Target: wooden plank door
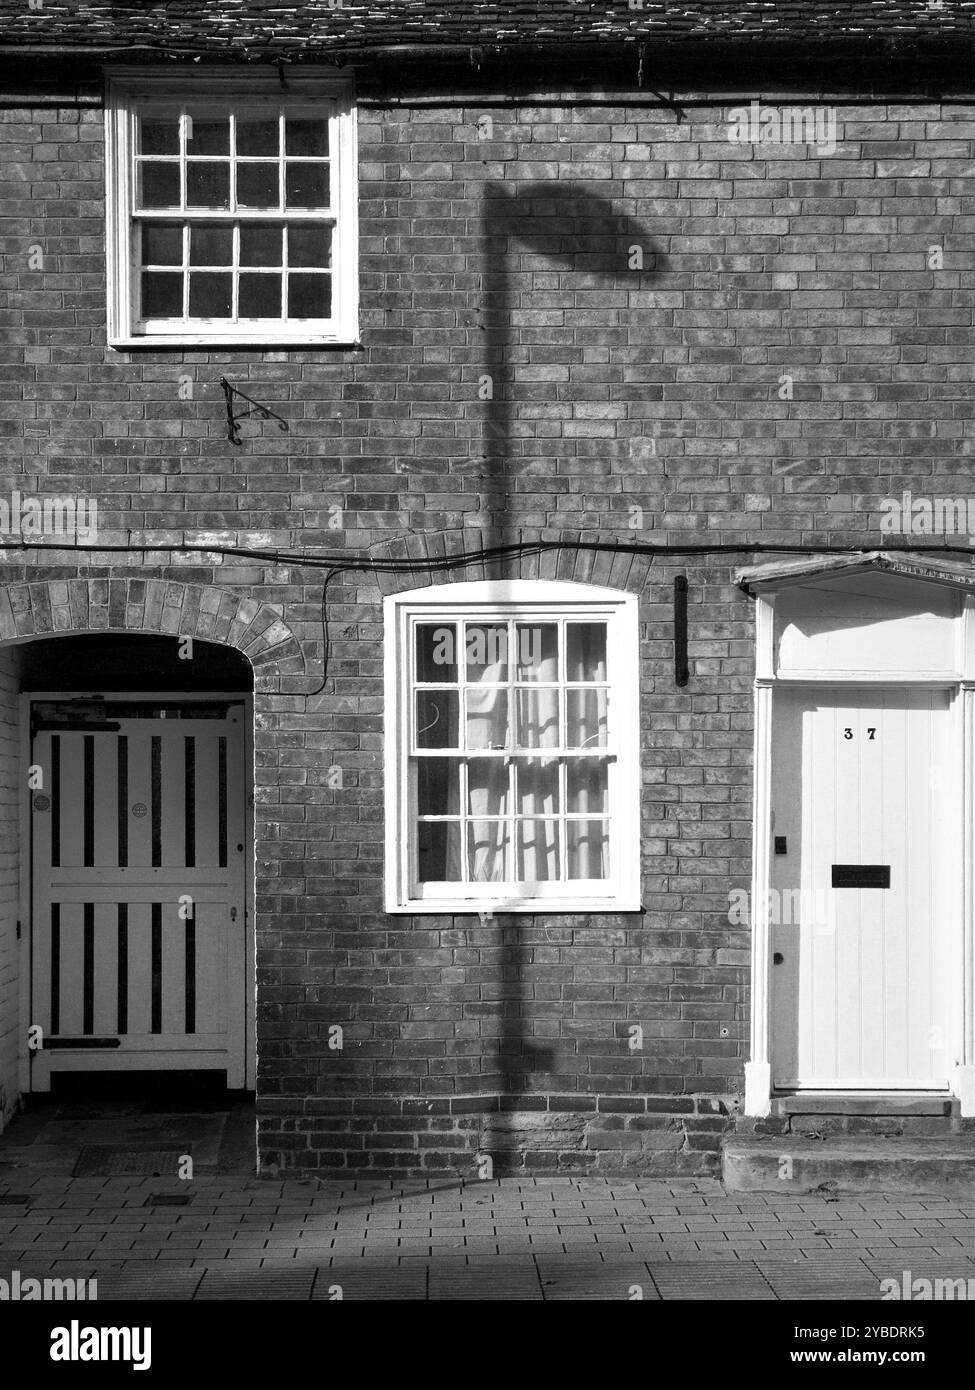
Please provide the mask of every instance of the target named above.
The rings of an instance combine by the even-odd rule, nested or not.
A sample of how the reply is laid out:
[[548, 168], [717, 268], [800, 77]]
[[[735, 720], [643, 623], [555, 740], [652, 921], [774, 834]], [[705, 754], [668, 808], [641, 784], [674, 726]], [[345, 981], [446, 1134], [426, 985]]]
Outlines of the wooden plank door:
[[49, 1090], [51, 1070], [225, 1069], [229, 1088], [244, 1087], [246, 1038], [245, 781], [244, 705], [223, 703], [205, 717], [205, 705], [128, 706], [107, 702], [107, 718], [95, 723], [71, 722], [70, 704], [58, 701], [56, 718], [42, 721], [33, 738], [32, 761], [43, 777], [43, 788], [32, 792], [32, 1022], [43, 1028], [44, 1048], [32, 1054], [32, 1090]]
[[942, 690], [858, 689], [778, 692], [773, 741], [774, 852], [772, 909], [773, 1073], [775, 1087], [852, 1090], [948, 1090], [950, 1063], [949, 979], [959, 968], [961, 876], [959, 757], [953, 753], [953, 715], [948, 692]]

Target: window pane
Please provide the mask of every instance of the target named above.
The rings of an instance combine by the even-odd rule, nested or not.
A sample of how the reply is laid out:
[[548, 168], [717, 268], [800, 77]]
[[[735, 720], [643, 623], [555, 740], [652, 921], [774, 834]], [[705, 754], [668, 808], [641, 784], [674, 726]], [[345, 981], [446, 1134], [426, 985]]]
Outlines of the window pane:
[[142, 276], [142, 318], [181, 318], [183, 311], [183, 273], [170, 273], [144, 272]]
[[504, 759], [470, 759], [467, 768], [467, 783], [468, 795], [467, 814], [471, 816], [494, 816], [507, 814], [509, 782], [508, 770]]
[[523, 748], [555, 747], [559, 745], [559, 703], [557, 690], [524, 688], [516, 691], [517, 711], [517, 726], [516, 747]]
[[419, 815], [457, 815], [459, 810], [459, 779], [460, 761], [456, 759], [423, 757], [416, 760], [417, 774], [417, 810]]
[[238, 318], [267, 318], [280, 319], [282, 312], [282, 277], [279, 273], [255, 274], [242, 273], [239, 278], [238, 299]]
[[229, 155], [229, 118], [217, 118], [204, 114], [197, 116], [190, 114], [187, 120], [187, 155]]
[[553, 820], [529, 820], [516, 822], [517, 853], [516, 878], [523, 882], [538, 882], [559, 879], [559, 823]]
[[180, 189], [179, 164], [175, 162], [141, 162], [138, 166], [138, 206], [151, 209], [176, 207], [180, 206]]
[[331, 228], [318, 226], [310, 227], [291, 226], [288, 231], [288, 258], [290, 267], [303, 267], [328, 268], [330, 264]]
[[192, 226], [190, 237], [190, 265], [231, 266], [233, 258], [233, 239], [232, 228], [228, 226]]
[[604, 689], [570, 689], [566, 695], [567, 737], [566, 746], [572, 748], [588, 748], [605, 746], [607, 741], [607, 695]]
[[328, 319], [331, 315], [331, 276], [326, 274], [290, 274], [288, 284], [288, 317], [294, 319]]
[[606, 623], [569, 623], [567, 627], [567, 680], [572, 681], [606, 681]]
[[516, 809], [519, 813], [528, 815], [553, 814], [559, 812], [559, 764], [557, 759], [518, 759], [516, 763], [516, 778], [517, 794]]
[[232, 274], [197, 273], [190, 275], [189, 306], [189, 318], [230, 318], [232, 311]]
[[455, 881], [460, 880], [460, 825], [456, 822], [420, 822], [417, 827], [418, 855], [418, 878], [420, 882]]
[[467, 828], [467, 866], [469, 879], [473, 881], [499, 882], [509, 878], [510, 847], [509, 828], [507, 822], [470, 821]]
[[601, 813], [607, 810], [608, 760], [601, 758], [573, 758], [567, 761], [567, 810], [571, 813]]
[[458, 747], [458, 696], [456, 691], [419, 691], [416, 695], [416, 746], [422, 748]]
[[183, 257], [183, 230], [181, 225], [165, 223], [144, 223], [141, 227], [141, 242], [142, 248], [141, 259], [143, 265], [181, 265]]
[[275, 224], [245, 224], [240, 226], [240, 265], [274, 267], [282, 265], [282, 228]]
[[224, 208], [229, 207], [229, 164], [225, 162], [201, 162], [187, 163], [187, 206], [197, 207]]
[[328, 152], [328, 126], [325, 120], [318, 119], [286, 118], [286, 155], [291, 156], [326, 156]]
[[415, 630], [415, 652], [416, 680], [420, 682], [449, 684], [457, 682], [458, 676], [456, 660], [456, 627], [453, 623], [441, 624], [418, 624]]
[[244, 117], [238, 117], [236, 125], [236, 152], [238, 156], [255, 156], [270, 155], [276, 157], [279, 153], [279, 127], [277, 119], [255, 119]]
[[143, 154], [160, 155], [180, 155], [179, 127], [178, 118], [147, 118], [139, 120], [139, 152]]
[[555, 682], [558, 678], [558, 624], [531, 624], [517, 623], [515, 627], [515, 640], [517, 655], [516, 680], [521, 681]]
[[469, 624], [465, 624], [465, 652], [467, 680], [471, 682], [506, 682], [508, 678], [508, 629], [506, 624]]
[[609, 855], [609, 830], [607, 821], [568, 821], [566, 825], [567, 863], [567, 878], [572, 879], [604, 879], [608, 877]]
[[323, 164], [292, 164], [286, 165], [285, 183], [286, 187], [286, 207], [291, 208], [324, 208], [329, 206], [329, 189], [328, 166]]
[[244, 207], [277, 208], [279, 204], [279, 174], [278, 165], [270, 163], [237, 164], [237, 205]]
[[490, 688], [483, 690], [471, 690], [466, 693], [467, 709], [467, 747], [502, 750], [508, 745], [508, 708], [507, 693], [504, 689]]

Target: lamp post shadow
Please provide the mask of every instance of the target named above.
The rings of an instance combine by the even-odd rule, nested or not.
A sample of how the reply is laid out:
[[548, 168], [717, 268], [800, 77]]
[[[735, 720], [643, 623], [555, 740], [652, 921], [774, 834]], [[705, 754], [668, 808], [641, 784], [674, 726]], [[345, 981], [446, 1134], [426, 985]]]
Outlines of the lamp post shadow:
[[[519, 453], [517, 372], [529, 344], [519, 342], [519, 312], [529, 316], [536, 275], [557, 273], [565, 347], [576, 341], [571, 319], [575, 295], [605, 287], [643, 289], [666, 268], [666, 260], [644, 227], [585, 182], [488, 183], [481, 220], [486, 371], [490, 379], [482, 448], [469, 465], [482, 482], [481, 514], [485, 519], [484, 546], [512, 544], [524, 539], [517, 523], [519, 496], [511, 484], [537, 457], [529, 447]], [[538, 1044], [533, 1033], [532, 984], [526, 976], [534, 958], [535, 918], [524, 914], [506, 916], [501, 908], [495, 918], [492, 944], [501, 946], [500, 1026], [498, 1069], [501, 1093], [515, 1109], [518, 1097], [555, 1088], [558, 1052], [554, 1044]], [[607, 327], [625, 328], [630, 312], [626, 304], [607, 309]], [[496, 1169], [512, 1166], [511, 1151], [492, 1155]], [[517, 283], [522, 276], [531, 278], [526, 291]], [[543, 359], [545, 348], [540, 342], [533, 356]], [[578, 279], [578, 285], [565, 282], [566, 275]], [[591, 327], [584, 336], [591, 342]]]

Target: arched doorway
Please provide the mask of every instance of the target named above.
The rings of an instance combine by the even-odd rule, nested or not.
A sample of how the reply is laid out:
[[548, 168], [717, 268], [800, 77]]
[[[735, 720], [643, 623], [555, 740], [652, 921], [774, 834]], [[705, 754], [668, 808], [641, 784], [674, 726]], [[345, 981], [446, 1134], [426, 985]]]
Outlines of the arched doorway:
[[224, 1071], [229, 1090], [251, 1089], [253, 1082], [253, 1022], [247, 1018], [254, 957], [248, 938], [249, 784], [250, 666], [238, 652], [215, 644], [145, 635], [95, 634], [36, 640], [21, 652], [21, 722], [28, 746], [30, 1025], [35, 1031], [28, 1049], [29, 1091], [47, 1091], [54, 1072]]
[[[144, 1096], [151, 1111], [184, 1111], [183, 1098], [236, 1095], [238, 1102], [255, 1088], [255, 959], [253, 925], [253, 668], [239, 650], [211, 641], [143, 633], [89, 632], [4, 644], [0, 652], [0, 805], [5, 893], [0, 889], [0, 937], [9, 1003], [16, 1003], [16, 1060], [7, 1054], [3, 1089], [39, 1100], [48, 1093], [73, 1101]], [[111, 1120], [94, 1108], [95, 1145], [130, 1120], [131, 1103]], [[253, 1171], [253, 1107], [246, 1114], [245, 1168]], [[192, 1154], [189, 1132], [174, 1147]], [[153, 1124], [140, 1119], [137, 1132], [151, 1136]], [[160, 1095], [179, 1102], [159, 1107]]]

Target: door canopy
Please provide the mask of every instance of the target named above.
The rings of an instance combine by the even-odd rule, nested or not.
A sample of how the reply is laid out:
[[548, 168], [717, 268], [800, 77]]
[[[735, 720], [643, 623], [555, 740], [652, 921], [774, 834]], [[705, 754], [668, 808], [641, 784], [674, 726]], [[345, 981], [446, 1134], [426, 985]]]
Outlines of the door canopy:
[[975, 677], [975, 566], [908, 553], [869, 552], [779, 561], [740, 569], [736, 581], [758, 604], [757, 669], [758, 678], [791, 680], [856, 679], [955, 681]]

